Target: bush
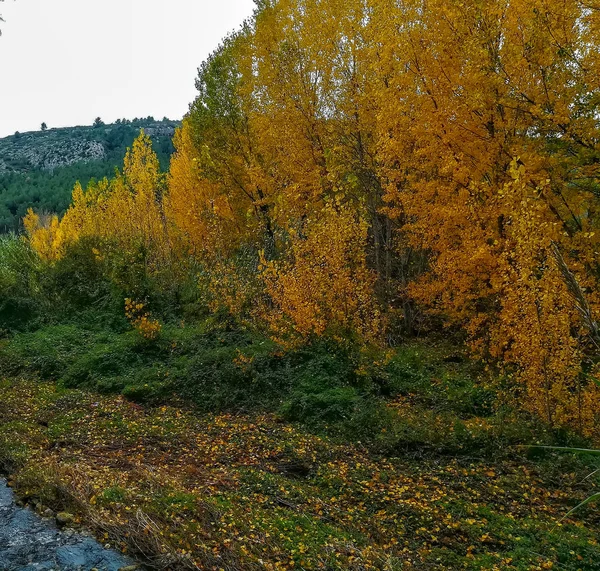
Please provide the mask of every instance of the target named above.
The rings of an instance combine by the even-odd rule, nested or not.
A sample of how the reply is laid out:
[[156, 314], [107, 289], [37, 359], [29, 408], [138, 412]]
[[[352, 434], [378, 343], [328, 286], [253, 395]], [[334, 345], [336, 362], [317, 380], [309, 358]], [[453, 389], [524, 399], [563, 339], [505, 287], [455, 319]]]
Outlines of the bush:
[[95, 255], [93, 251], [100, 251], [101, 246], [97, 239], [83, 238], [68, 249], [65, 255], [58, 260], [54, 265], [50, 265], [46, 268], [47, 280], [45, 287], [47, 296], [56, 299], [56, 307], [58, 311], [62, 310], [63, 316], [67, 318], [74, 313], [92, 308], [96, 310], [108, 310], [118, 314], [122, 314], [123, 295], [111, 282], [106, 276], [106, 269], [101, 258]]
[[5, 373], [13, 373], [21, 371], [35, 372], [45, 379], [55, 379], [62, 375], [76, 358], [86, 352], [95, 342], [94, 336], [88, 332], [72, 325], [59, 325], [46, 327], [30, 333], [21, 333], [0, 345], [0, 365]]
[[0, 235], [0, 332], [12, 332], [26, 329], [39, 315], [44, 306], [43, 300], [37, 295], [38, 291], [37, 285], [40, 277], [40, 265], [36, 255], [31, 250], [25, 242], [15, 235]]
[[499, 407], [492, 390], [483, 384], [468, 362], [449, 361], [438, 347], [401, 347], [387, 362], [378, 354], [369, 355], [355, 354], [326, 342], [315, 343], [290, 352], [283, 352], [265, 336], [233, 327], [230, 321], [219, 322], [214, 317], [191, 328], [166, 324], [159, 339], [148, 343], [133, 331], [120, 331], [102, 327], [101, 322], [83, 323], [94, 313], [72, 318], [72, 323], [42, 327], [36, 331], [19, 333], [0, 343], [0, 367], [4, 373], [31, 372], [44, 378], [58, 380], [68, 387], [83, 387], [106, 393], [121, 393], [135, 402], [155, 404], [180, 396], [205, 412], [278, 412], [284, 419], [302, 423], [315, 431], [366, 444], [377, 452], [392, 455], [408, 452], [476, 453], [481, 454], [509, 450], [510, 445], [537, 442], [575, 442], [572, 435], [554, 434], [530, 418], [518, 415], [505, 405]]
[[349, 419], [355, 411], [360, 409], [359, 405], [363, 400], [353, 387], [337, 387], [319, 386], [314, 383], [300, 385], [295, 388], [289, 398], [285, 400], [281, 408], [281, 412], [288, 420], [312, 423], [334, 423]]

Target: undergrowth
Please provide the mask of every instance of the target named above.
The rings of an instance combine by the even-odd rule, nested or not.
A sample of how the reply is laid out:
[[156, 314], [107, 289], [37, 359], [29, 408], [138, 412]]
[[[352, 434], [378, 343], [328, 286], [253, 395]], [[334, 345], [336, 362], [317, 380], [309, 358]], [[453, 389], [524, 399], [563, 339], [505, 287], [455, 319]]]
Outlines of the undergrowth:
[[265, 336], [210, 319], [195, 325], [166, 324], [157, 340], [146, 340], [132, 330], [98, 326], [86, 314], [86, 326], [76, 321], [43, 327], [34, 331], [18, 333], [0, 342], [0, 369], [6, 376], [35, 375], [45, 380], [53, 380], [68, 388], [84, 388], [104, 394], [122, 394], [134, 402], [153, 405], [177, 401], [194, 406], [199, 412], [254, 413], [276, 413], [287, 421], [298, 422], [317, 433], [367, 443], [375, 450], [388, 455], [413, 450], [425, 451], [495, 453], [511, 444], [528, 443], [579, 444], [577, 436], [548, 433], [541, 424], [519, 413], [507, 403], [498, 401], [491, 376], [447, 342], [410, 342], [392, 352], [366, 355], [321, 340], [285, 353]]
[[75, 515], [75, 524], [92, 528], [99, 538], [161, 569], [327, 569], [334, 570], [465, 569], [514, 570], [551, 569], [596, 570], [600, 564], [599, 516], [590, 505], [562, 520], [567, 513], [594, 489], [594, 482], [584, 476], [598, 466], [598, 459], [567, 458], [553, 454], [531, 461], [514, 449], [510, 458], [478, 459], [466, 456], [405, 456], [385, 459], [362, 446], [317, 435], [270, 414], [200, 414], [174, 406], [143, 407], [119, 396], [103, 396], [42, 381], [3, 381], [0, 386], [0, 461], [10, 468], [16, 493], [38, 509], [67, 510]]

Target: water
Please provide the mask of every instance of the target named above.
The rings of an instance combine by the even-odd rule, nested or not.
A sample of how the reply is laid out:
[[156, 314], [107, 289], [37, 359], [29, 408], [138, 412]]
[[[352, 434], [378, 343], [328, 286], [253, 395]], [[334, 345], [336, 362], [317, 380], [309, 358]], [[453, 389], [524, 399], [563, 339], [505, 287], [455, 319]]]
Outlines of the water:
[[94, 568], [100, 571], [116, 571], [133, 563], [118, 552], [106, 549], [93, 539], [69, 530], [59, 530], [53, 520], [40, 517], [29, 509], [18, 507], [15, 503], [14, 495], [4, 480], [0, 479], [0, 571], [89, 571]]

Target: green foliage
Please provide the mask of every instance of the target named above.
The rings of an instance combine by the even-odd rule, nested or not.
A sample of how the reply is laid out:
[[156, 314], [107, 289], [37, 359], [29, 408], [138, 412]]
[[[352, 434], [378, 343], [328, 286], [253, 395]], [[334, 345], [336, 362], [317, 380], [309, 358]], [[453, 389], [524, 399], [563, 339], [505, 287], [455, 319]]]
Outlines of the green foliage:
[[74, 245], [66, 256], [54, 264], [43, 263], [32, 251], [23, 239], [14, 235], [0, 235], [0, 332], [9, 333], [17, 331], [34, 330], [43, 324], [77, 322], [87, 327], [102, 326], [122, 329], [126, 322], [122, 313], [123, 293], [108, 278], [101, 262], [91, 253], [95, 242], [86, 239]]
[[14, 235], [0, 236], [0, 335], [4, 332], [22, 329], [24, 325], [36, 317], [39, 312], [39, 305], [36, 300], [36, 284], [39, 273], [40, 265], [37, 257], [23, 240]]
[[[266, 337], [211, 320], [192, 326], [165, 325], [159, 339], [149, 342], [123, 324], [116, 326], [89, 311], [67, 325], [55, 325], [16, 335], [0, 344], [0, 361], [4, 373], [34, 373], [45, 379], [59, 380], [65, 387], [90, 389], [105, 393], [120, 393], [137, 403], [162, 403], [178, 397], [194, 404], [198, 411], [214, 413], [275, 412], [288, 421], [301, 423], [314, 431], [368, 444], [372, 449], [388, 455], [411, 451], [496, 454], [512, 445], [533, 441], [557, 442], [543, 426], [506, 408], [496, 408], [491, 392], [483, 388], [467, 364], [447, 363], [443, 350], [422, 345], [400, 350], [388, 364], [376, 367], [373, 374], [356, 373], [360, 365], [357, 357], [327, 343], [316, 344], [283, 353]], [[417, 351], [440, 354], [426, 365], [412, 358]], [[381, 396], [382, 379], [397, 388], [392, 395]], [[440, 389], [437, 377], [447, 378], [447, 387]], [[454, 390], [450, 387], [452, 378], [460, 380]], [[481, 391], [485, 390], [485, 406], [481, 405]]]
[[429, 346], [422, 344], [408, 344], [398, 348], [382, 373], [381, 386], [382, 394], [389, 397], [406, 397], [432, 411], [451, 411], [463, 418], [481, 415], [486, 416], [492, 412], [495, 392], [482, 381], [486, 378], [476, 364], [469, 362], [467, 358], [456, 353], [456, 347], [446, 344], [433, 344]]

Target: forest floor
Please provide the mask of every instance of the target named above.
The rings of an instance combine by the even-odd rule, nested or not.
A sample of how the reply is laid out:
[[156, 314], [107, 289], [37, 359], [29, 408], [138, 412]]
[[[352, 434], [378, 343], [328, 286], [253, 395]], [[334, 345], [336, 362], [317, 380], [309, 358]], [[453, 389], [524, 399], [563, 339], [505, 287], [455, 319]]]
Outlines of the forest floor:
[[397, 457], [376, 455], [367, 446], [313, 433], [274, 414], [203, 414], [182, 406], [142, 406], [119, 396], [102, 396], [94, 392], [63, 388], [55, 383], [33, 379], [6, 378], [0, 382], [0, 462], [18, 496], [41, 509], [74, 513], [76, 525], [92, 530], [99, 539], [158, 568], [236, 570], [269, 569], [495, 569], [600, 569], [600, 512], [589, 506], [563, 519], [570, 509], [595, 490], [589, 464], [562, 456], [527, 458], [518, 447], [497, 457], [408, 452]]

